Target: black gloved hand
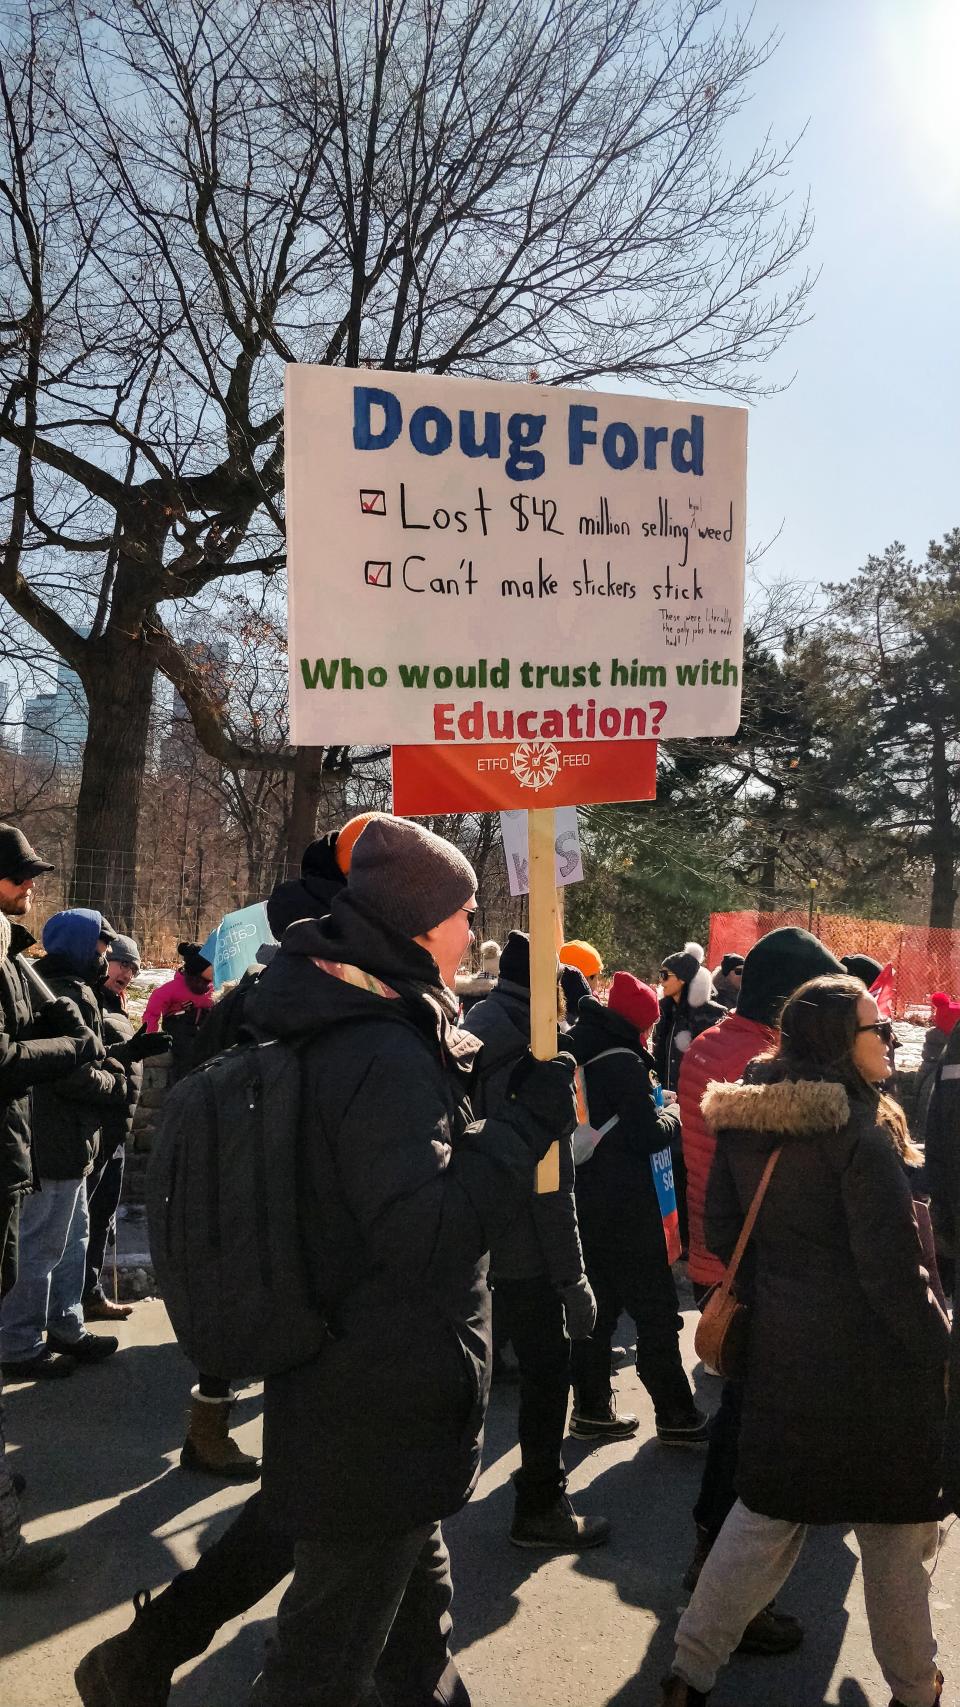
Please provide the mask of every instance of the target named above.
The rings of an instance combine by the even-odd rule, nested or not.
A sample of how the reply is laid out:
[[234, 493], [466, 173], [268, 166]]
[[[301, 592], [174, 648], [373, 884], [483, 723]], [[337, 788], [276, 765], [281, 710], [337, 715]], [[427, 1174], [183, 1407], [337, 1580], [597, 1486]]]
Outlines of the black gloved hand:
[[566, 1331], [571, 1341], [586, 1340], [591, 1337], [596, 1323], [597, 1311], [596, 1299], [585, 1273], [576, 1281], [558, 1289], [563, 1303]]
[[523, 1136], [534, 1150], [538, 1160], [542, 1158], [553, 1143], [569, 1136], [577, 1125], [577, 1118], [573, 1084], [577, 1063], [571, 1054], [564, 1052], [547, 1061], [539, 1061], [528, 1049], [510, 1074], [506, 1090], [506, 1114], [515, 1109], [523, 1117], [518, 1124]]
[[131, 1039], [128, 1047], [127, 1058], [131, 1063], [168, 1054], [173, 1048], [173, 1038], [171, 1034], [161, 1031], [154, 1033], [140, 1031]]

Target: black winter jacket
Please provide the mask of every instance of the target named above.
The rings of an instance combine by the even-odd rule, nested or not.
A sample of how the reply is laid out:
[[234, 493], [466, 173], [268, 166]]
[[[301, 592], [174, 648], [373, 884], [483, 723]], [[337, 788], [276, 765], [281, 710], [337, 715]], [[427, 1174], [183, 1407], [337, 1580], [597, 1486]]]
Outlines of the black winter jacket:
[[[90, 1172], [98, 1152], [101, 1126], [107, 1111], [124, 1112], [127, 1098], [127, 1077], [123, 1069], [112, 1070], [103, 1065], [88, 1064], [78, 1067], [54, 1084], [39, 1085], [33, 1095], [33, 1134], [38, 1173], [42, 1179], [80, 1179]], [[37, 971], [55, 995], [71, 1000], [87, 1028], [104, 1044], [103, 1019], [95, 991], [72, 963], [62, 956], [48, 955], [37, 961]]]
[[[955, 1252], [960, 1244], [960, 1024], [950, 1034], [938, 1069], [927, 1118], [925, 1181], [932, 1200], [931, 1209], [938, 1237], [945, 1247]], [[944, 1486], [949, 1509], [960, 1512], [960, 1329], [955, 1325], [952, 1340], [950, 1391], [944, 1459]]]
[[[303, 1231], [317, 1292], [328, 1304], [334, 1336], [314, 1361], [266, 1381], [262, 1490], [267, 1520], [295, 1536], [377, 1534], [408, 1529], [455, 1512], [468, 1498], [478, 1476], [489, 1363], [489, 1295], [486, 1284], [487, 1252], [533, 1189], [534, 1153], [531, 1120], [519, 1104], [501, 1118], [474, 1123], [469, 1098], [478, 1043], [449, 1022], [436, 964], [426, 950], [371, 920], [344, 891], [323, 920], [293, 924], [249, 999], [246, 1017], [266, 1034], [308, 1040], [303, 1053]], [[342, 977], [336, 963], [361, 970]]]
[[[642, 1046], [637, 1030], [626, 1019], [603, 1006], [594, 996], [581, 1000], [576, 1024], [564, 1039], [564, 1045], [586, 1069], [585, 1079], [591, 1122], [599, 1127], [616, 1114], [618, 1123], [601, 1139], [591, 1159], [576, 1170], [576, 1203], [589, 1265], [591, 1251], [630, 1248], [640, 1262], [667, 1262], [662, 1216], [649, 1158], [672, 1143], [679, 1127], [676, 1108], [656, 1109], [651, 1081], [652, 1057]], [[611, 1049], [629, 1051], [586, 1066], [597, 1056]]]
[[20, 925], [13, 925], [9, 955], [0, 962], [0, 1191], [26, 1190], [38, 1180], [32, 1148], [31, 1087], [62, 1079], [76, 1067], [78, 1042], [84, 1041], [91, 1053], [95, 1045], [78, 1016], [70, 1034], [53, 1037], [35, 1035], [42, 1027], [43, 1004], [35, 1001], [18, 956], [34, 944], [34, 938]]
[[664, 997], [660, 1005], [660, 1017], [656, 1024], [651, 1041], [652, 1052], [659, 1080], [664, 1089], [676, 1091], [683, 1057], [691, 1042], [704, 1031], [719, 1023], [726, 1015], [726, 1008], [714, 1001], [707, 1001], [699, 1007], [690, 1007], [686, 1002], [678, 1003], [673, 997]]
[[[490, 1255], [491, 1282], [547, 1277], [559, 1289], [573, 1284], [584, 1273], [574, 1196], [574, 1169], [572, 1140], [566, 1137], [560, 1145], [560, 1191], [534, 1196], [524, 1205], [501, 1237], [493, 1243]], [[512, 1071], [530, 1044], [530, 992], [524, 987], [499, 978], [492, 993], [472, 1006], [465, 1030], [483, 1042], [472, 1101], [475, 1117], [499, 1116], [503, 1110], [507, 1085]]]
[[[126, 1079], [126, 1099], [123, 1109], [111, 1106], [103, 1112], [100, 1147], [102, 1159], [107, 1159], [126, 1144], [132, 1133], [134, 1115], [140, 1098], [143, 1076], [143, 1062], [125, 1063]], [[137, 1028], [127, 1010], [123, 999], [105, 985], [98, 993], [102, 1012], [105, 1047], [109, 1055], [116, 1046], [129, 1042]]]
[[773, 1069], [759, 1062], [747, 1070], [750, 1083], [711, 1086], [703, 1101], [704, 1117], [719, 1137], [707, 1195], [706, 1231], [709, 1248], [727, 1262], [770, 1151], [783, 1145], [752, 1239], [753, 1299], [736, 1491], [751, 1510], [777, 1519], [814, 1523], [916, 1523], [939, 1516], [949, 1324], [928, 1288], [910, 1190], [898, 1153], [869, 1102], [851, 1100], [840, 1083], [818, 1080], [767, 1082]]

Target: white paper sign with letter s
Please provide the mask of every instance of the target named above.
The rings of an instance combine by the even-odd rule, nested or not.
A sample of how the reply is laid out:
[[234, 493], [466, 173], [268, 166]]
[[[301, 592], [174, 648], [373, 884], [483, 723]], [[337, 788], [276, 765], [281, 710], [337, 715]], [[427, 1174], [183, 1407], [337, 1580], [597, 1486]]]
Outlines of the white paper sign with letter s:
[[[500, 812], [501, 833], [511, 895], [517, 897], [529, 892], [529, 869], [527, 813], [523, 809]], [[562, 887], [583, 880], [582, 856], [579, 839], [576, 807], [558, 807], [555, 811], [556, 885]]]

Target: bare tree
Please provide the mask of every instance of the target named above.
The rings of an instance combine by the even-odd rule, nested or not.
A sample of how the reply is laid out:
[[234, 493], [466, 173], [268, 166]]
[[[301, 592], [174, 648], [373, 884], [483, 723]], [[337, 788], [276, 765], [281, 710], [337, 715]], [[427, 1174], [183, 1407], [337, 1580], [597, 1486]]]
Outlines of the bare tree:
[[130, 909], [120, 872], [132, 869], [155, 673], [176, 683], [204, 747], [227, 768], [293, 766], [295, 833], [309, 826], [325, 785], [344, 790], [343, 753], [269, 754], [246, 743], [175, 636], [177, 604], [213, 595], [231, 578], [272, 576], [283, 564], [281, 368], [290, 360], [585, 383], [608, 376], [668, 389], [709, 386], [743, 399], [764, 391], [764, 362], [803, 316], [811, 281], [799, 266], [810, 228], [806, 206], [791, 213], [784, 185], [792, 151], [763, 136], [738, 160], [729, 153], [728, 129], [775, 44], [728, 23], [715, 0], [299, 0], [8, 0], [3, 20], [0, 297], [0, 491], [7, 514], [0, 594], [81, 676], [89, 705], [89, 737], [78, 803], [78, 845], [102, 850], [102, 898], [119, 920]]

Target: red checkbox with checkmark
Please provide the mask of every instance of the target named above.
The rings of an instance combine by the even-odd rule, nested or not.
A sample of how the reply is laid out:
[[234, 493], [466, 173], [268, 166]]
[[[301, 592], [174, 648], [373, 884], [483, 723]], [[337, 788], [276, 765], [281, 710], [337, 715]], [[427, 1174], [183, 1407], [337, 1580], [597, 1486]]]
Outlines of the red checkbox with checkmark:
[[382, 560], [367, 560], [364, 567], [364, 576], [366, 584], [371, 586], [389, 588], [391, 584], [391, 562]]
[[386, 516], [385, 491], [377, 489], [361, 489], [359, 494], [361, 511], [364, 514], [382, 516]]

